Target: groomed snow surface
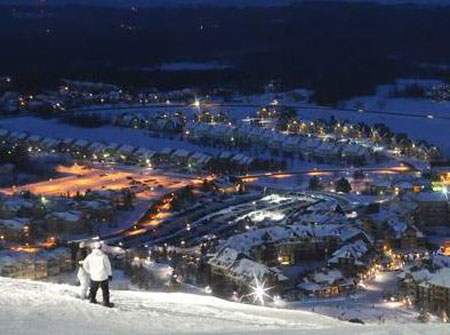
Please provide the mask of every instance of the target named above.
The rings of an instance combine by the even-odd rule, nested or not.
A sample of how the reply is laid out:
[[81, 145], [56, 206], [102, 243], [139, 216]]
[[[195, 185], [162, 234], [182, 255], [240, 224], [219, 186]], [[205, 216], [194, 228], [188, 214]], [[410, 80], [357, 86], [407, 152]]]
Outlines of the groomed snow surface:
[[126, 291], [112, 291], [112, 299], [117, 307], [112, 309], [90, 304], [77, 298], [77, 287], [57, 284], [5, 278], [0, 278], [0, 322], [2, 335], [47, 335], [74, 334], [93, 335], [190, 334], [284, 334], [333, 335], [364, 334], [390, 335], [405, 334], [448, 334], [449, 326], [434, 324], [429, 325], [417, 324], [360, 325], [343, 322], [313, 313], [269, 308], [228, 302], [214, 297], [179, 293], [161, 293]]

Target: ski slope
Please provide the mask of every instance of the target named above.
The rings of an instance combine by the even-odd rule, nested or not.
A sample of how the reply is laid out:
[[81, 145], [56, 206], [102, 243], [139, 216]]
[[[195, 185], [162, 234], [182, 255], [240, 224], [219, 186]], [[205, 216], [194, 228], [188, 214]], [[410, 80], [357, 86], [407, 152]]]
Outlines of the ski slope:
[[412, 334], [448, 334], [450, 327], [438, 324], [428, 325], [416, 324], [360, 325], [343, 322], [313, 313], [278, 309], [227, 302], [214, 297], [179, 293], [161, 293], [126, 291], [112, 291], [112, 299], [118, 308], [109, 309], [76, 299], [77, 288], [73, 286], [4, 278], [0, 278], [0, 334], [5, 335], [61, 335], [94, 335], [195, 334], [259, 334], [335, 335], [361, 334], [365, 335]]

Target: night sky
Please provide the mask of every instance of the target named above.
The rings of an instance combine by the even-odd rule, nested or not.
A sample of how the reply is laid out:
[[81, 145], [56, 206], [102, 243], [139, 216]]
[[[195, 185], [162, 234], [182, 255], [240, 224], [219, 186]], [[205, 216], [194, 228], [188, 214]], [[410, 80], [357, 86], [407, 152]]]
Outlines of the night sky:
[[[118, 6], [140, 5], [138, 6], [182, 5], [211, 4], [223, 6], [234, 5], [238, 6], [255, 5], [261, 5], [265, 6], [270, 5], [281, 5], [296, 2], [306, 1], [313, 2], [325, 1], [329, 2], [330, 0], [42, 0], [47, 2], [49, 5], [72, 4], [97, 5]], [[450, 5], [450, 0], [331, 0], [337, 2], [374, 2], [388, 4], [411, 3], [428, 5], [426, 4], [433, 4]], [[39, 0], [0, 0], [0, 4], [24, 5], [33, 5], [39, 3]]]

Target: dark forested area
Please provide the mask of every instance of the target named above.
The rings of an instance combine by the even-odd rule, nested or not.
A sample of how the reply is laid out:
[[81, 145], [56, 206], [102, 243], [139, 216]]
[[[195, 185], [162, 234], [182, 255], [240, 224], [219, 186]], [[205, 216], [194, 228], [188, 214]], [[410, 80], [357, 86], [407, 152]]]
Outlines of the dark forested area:
[[[370, 93], [376, 84], [389, 81], [400, 76], [448, 76], [448, 70], [431, 64], [450, 64], [450, 7], [390, 6], [324, 3], [320, 4], [305, 3], [288, 7], [266, 8], [217, 8], [211, 7], [126, 9], [67, 6], [55, 8], [45, 8], [46, 14], [37, 14], [36, 9], [21, 7], [0, 7], [0, 75], [18, 76], [17, 85], [28, 88], [53, 86], [61, 77], [100, 80], [138, 87], [158, 87], [164, 89], [191, 86], [229, 86], [247, 90], [258, 90], [270, 79], [278, 79], [286, 88], [307, 86], [316, 90], [316, 99], [324, 103], [359, 94]], [[140, 67], [151, 67], [161, 62], [180, 61], [212, 61], [226, 62], [234, 65], [233, 69], [191, 72], [141, 71], [136, 69]]]

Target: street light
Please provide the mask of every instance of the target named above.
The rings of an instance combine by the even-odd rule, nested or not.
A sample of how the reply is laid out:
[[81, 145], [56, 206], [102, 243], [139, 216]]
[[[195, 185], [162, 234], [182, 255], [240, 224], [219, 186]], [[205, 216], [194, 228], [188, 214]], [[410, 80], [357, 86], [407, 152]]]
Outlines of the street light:
[[193, 103], [193, 106], [197, 108], [200, 108], [201, 104], [200, 100], [198, 100], [197, 97]]

